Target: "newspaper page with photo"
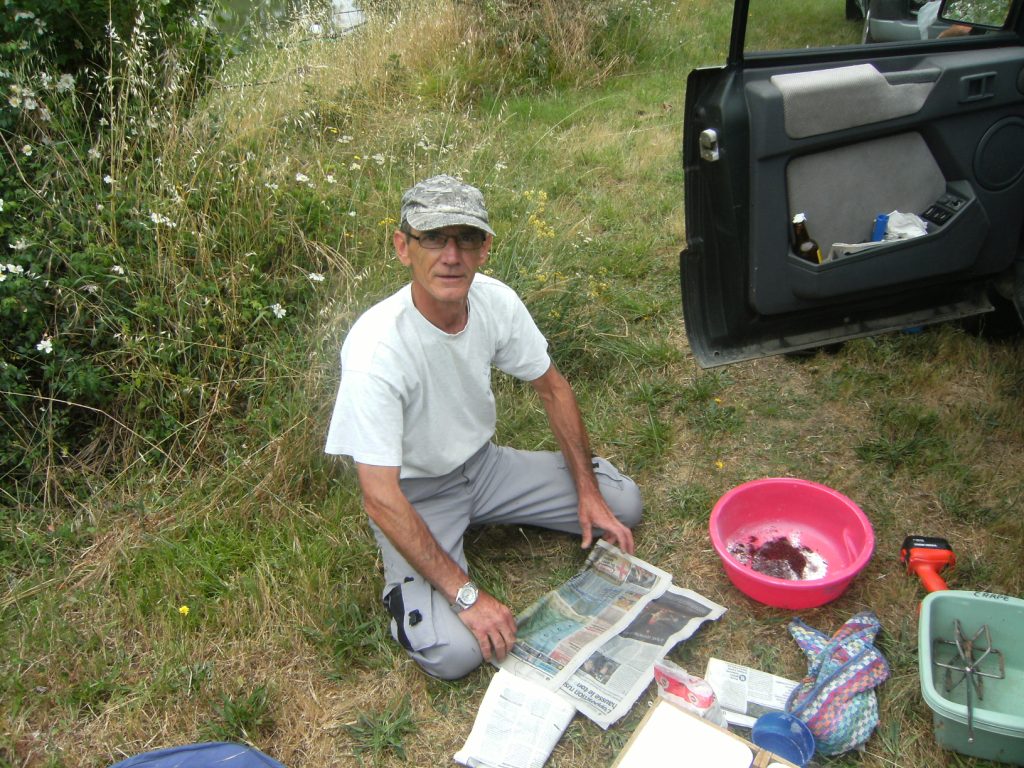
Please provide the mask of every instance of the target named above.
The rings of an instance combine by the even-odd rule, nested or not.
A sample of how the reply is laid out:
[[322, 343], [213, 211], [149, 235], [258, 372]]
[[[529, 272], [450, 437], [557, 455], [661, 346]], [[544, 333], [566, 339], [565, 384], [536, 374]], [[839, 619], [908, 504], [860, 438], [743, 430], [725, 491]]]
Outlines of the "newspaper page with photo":
[[508, 656], [498, 666], [517, 676], [543, 683], [553, 690], [561, 686], [591, 654], [635, 619], [647, 604], [664, 593], [671, 582], [671, 576], [664, 571], [625, 553], [602, 540], [598, 540], [583, 569], [561, 586], [539, 599], [517, 618], [517, 640]]
[[577, 709], [605, 729], [625, 715], [652, 680], [654, 663], [660, 660], [678, 643], [692, 636], [703, 622], [720, 618], [726, 609], [695, 592], [672, 585], [663, 595], [647, 604], [628, 626], [589, 655], [561, 688], [562, 695], [573, 701]]
[[[718, 619], [726, 609], [692, 591], [672, 586], [670, 574], [599, 540], [582, 570], [560, 587], [543, 596], [518, 617], [517, 642], [500, 667], [478, 712], [471, 736], [455, 758], [464, 765], [522, 768], [543, 764], [577, 709], [605, 729], [626, 714], [653, 678], [653, 665], [677, 643], [690, 637], [704, 621]], [[514, 740], [524, 745], [522, 750], [507, 750], [502, 743], [514, 717]], [[560, 702], [566, 709], [553, 708], [552, 700]], [[494, 749], [505, 750], [496, 758]]]

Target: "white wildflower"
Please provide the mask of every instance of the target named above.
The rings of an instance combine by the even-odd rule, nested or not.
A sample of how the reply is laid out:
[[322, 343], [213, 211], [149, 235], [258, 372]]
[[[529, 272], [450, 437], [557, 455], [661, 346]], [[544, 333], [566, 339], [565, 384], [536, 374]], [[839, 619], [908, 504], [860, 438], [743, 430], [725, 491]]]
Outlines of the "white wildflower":
[[162, 225], [170, 228], [174, 228], [178, 225], [166, 216], [160, 214], [156, 212], [151, 212], [149, 218], [154, 224], [159, 226]]
[[354, 138], [350, 135], [342, 135], [336, 140], [340, 143], [350, 143]]
[[313, 282], [325, 282], [325, 277], [323, 274], [315, 272], [310, 272], [308, 275], [308, 279]]
[[29, 244], [23, 237], [19, 237], [13, 242], [9, 246], [11, 250], [20, 251], [26, 250], [29, 246]]
[[93, 160], [97, 160], [101, 158], [101, 154], [96, 147], [90, 147], [87, 153], [88, 157]]
[[29, 96], [23, 100], [23, 106], [25, 110], [30, 111], [35, 110], [39, 106], [37, 101], [33, 97]]
[[35, 345], [37, 350], [42, 352], [45, 354], [51, 354], [53, 350], [52, 340], [49, 336], [45, 336]]
[[325, 179], [326, 183], [330, 184], [334, 184], [337, 182], [336, 181], [335, 177], [331, 174], [326, 174]]
[[27, 157], [32, 155], [33, 149], [31, 145], [26, 144], [21, 147], [21, 153]]
[[75, 80], [72, 74], [64, 73], [59, 79], [56, 88], [59, 93], [67, 92], [73, 89], [75, 84]]
[[123, 276], [125, 275], [125, 271], [123, 267], [116, 264], [111, 267], [110, 271], [114, 274]]
[[4, 208], [4, 202], [3, 198], [0, 198], [0, 212], [3, 212]]
[[299, 183], [304, 183], [309, 180], [308, 176], [300, 172], [295, 174], [295, 181]]
[[35, 18], [35, 14], [29, 11], [16, 11], [14, 17], [15, 21], [27, 20], [31, 20]]
[[355, 217], [357, 216], [357, 212], [353, 210], [349, 210], [347, 215], [350, 217]]
[[105, 183], [109, 185], [114, 185], [115, 181], [111, 175], [108, 174], [103, 177], [104, 184]]
[[287, 315], [287, 310], [279, 303], [274, 303], [270, 308], [275, 317], [279, 319], [283, 318]]
[[13, 94], [8, 97], [8, 102], [11, 107], [15, 108], [19, 108], [22, 102], [21, 97], [16, 94]]
[[22, 275], [25, 271], [23, 267], [19, 265], [9, 263], [5, 265], [6, 271], [12, 274], [18, 275]]
[[372, 158], [379, 166], [383, 166], [386, 160], [385, 156], [379, 153], [374, 155], [373, 154]]
[[360, 164], [354, 162], [350, 164], [349, 169], [354, 171], [356, 170], [360, 170], [361, 167]]
[[508, 166], [504, 163], [499, 161], [499, 162], [495, 162], [494, 169], [499, 172], [505, 170]]

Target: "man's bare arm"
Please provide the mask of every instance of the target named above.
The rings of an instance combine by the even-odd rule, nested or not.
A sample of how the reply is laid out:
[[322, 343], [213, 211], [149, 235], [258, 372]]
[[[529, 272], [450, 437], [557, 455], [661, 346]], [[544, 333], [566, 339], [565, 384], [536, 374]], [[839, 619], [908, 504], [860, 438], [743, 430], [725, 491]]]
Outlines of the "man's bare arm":
[[[453, 603], [458, 589], [469, 580], [468, 574], [442, 549], [421, 517], [402, 492], [399, 483], [399, 469], [356, 463], [366, 511], [369, 516], [413, 568], [439, 591], [449, 603]], [[484, 659], [490, 661], [493, 654], [501, 661], [515, 642], [515, 619], [509, 608], [492, 596], [481, 590], [477, 602], [470, 608], [458, 614], [460, 618], [478, 640]]]
[[602, 529], [604, 539], [630, 554], [634, 553], [634, 542], [631, 530], [617, 519], [605, 502], [594, 474], [589, 440], [573, 390], [566, 380], [552, 363], [545, 374], [530, 383], [541, 398], [552, 430], [558, 442], [574, 480], [579, 498], [579, 515], [582, 532], [582, 545], [584, 549], [591, 545], [595, 526]]

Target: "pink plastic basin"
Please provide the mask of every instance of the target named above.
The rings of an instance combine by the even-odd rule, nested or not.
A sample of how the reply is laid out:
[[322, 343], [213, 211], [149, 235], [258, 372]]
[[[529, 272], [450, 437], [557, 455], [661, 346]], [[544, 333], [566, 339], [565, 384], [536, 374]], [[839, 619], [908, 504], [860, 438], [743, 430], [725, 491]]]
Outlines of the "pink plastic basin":
[[[852, 500], [831, 488], [810, 481], [788, 478], [767, 478], [748, 482], [730, 490], [717, 501], [710, 516], [710, 534], [713, 546], [720, 557], [729, 579], [738, 589], [755, 600], [771, 606], [789, 609], [813, 608], [831, 601], [840, 596], [870, 559], [874, 546], [873, 530], [866, 516]], [[818, 555], [825, 564], [825, 577], [814, 579], [785, 579], [759, 572], [730, 552], [730, 547], [764, 544], [780, 537], [786, 537]]]

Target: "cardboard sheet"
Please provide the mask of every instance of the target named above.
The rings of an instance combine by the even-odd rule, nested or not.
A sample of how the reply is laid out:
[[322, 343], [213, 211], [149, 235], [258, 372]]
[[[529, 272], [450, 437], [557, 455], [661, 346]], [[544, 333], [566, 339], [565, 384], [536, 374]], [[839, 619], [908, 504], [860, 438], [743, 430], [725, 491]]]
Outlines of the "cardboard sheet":
[[754, 758], [754, 751], [741, 740], [659, 699], [615, 763], [615, 768], [678, 768], [682, 766], [714, 766], [718, 768], [750, 768]]

